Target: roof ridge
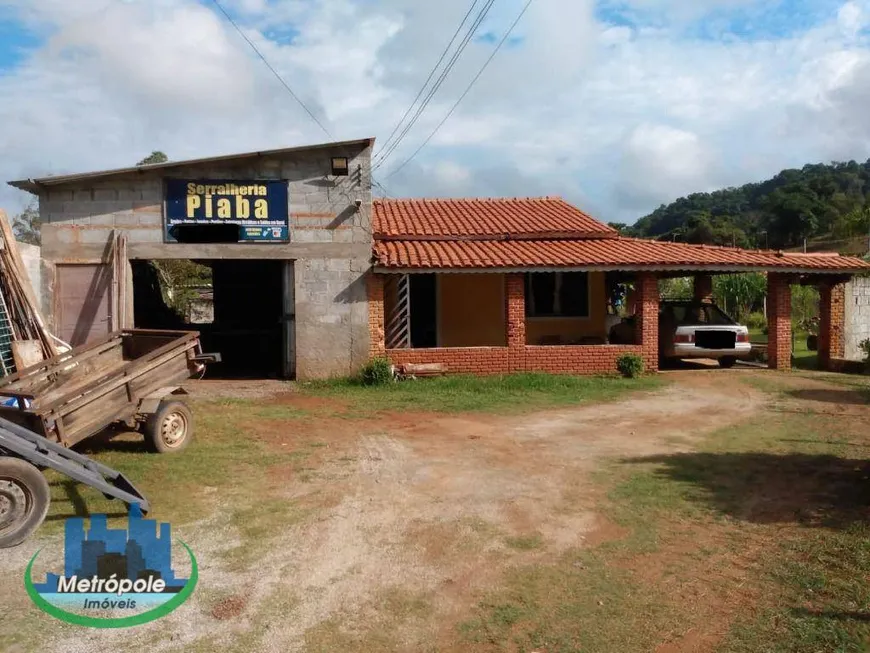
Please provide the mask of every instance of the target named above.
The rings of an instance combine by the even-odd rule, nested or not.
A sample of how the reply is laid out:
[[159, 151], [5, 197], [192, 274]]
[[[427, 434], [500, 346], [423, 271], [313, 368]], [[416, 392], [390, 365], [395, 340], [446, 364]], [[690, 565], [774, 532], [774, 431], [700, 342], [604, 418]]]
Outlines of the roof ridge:
[[373, 203], [423, 202], [446, 202], [450, 203], [473, 202], [490, 202], [494, 203], [518, 201], [560, 201], [565, 202], [564, 198], [560, 196], [551, 196], [546, 196], [506, 197], [484, 197], [446, 198], [429, 197], [411, 198], [377, 198], [373, 199]]

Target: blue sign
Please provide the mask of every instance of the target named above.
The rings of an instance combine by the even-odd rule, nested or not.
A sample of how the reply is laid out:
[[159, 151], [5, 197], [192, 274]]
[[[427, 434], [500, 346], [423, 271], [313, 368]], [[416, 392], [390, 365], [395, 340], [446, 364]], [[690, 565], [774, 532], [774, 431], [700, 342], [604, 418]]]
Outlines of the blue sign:
[[127, 529], [108, 529], [106, 515], [92, 515], [88, 531], [82, 518], [66, 519], [64, 549], [65, 557], [64, 570], [59, 573], [47, 572], [45, 582], [35, 583], [32, 577], [32, 568], [38, 553], [33, 556], [25, 574], [25, 588], [37, 607], [54, 617], [72, 624], [100, 628], [116, 628], [140, 625], [167, 615], [187, 600], [194, 590], [198, 575], [196, 560], [189, 548], [181, 542], [191, 561], [191, 576], [180, 579], [172, 565], [172, 542], [169, 524], [143, 519], [138, 505], [130, 507]]
[[165, 211], [166, 215], [165, 222], [167, 241], [184, 241], [183, 231], [211, 225], [237, 226], [238, 241], [289, 241], [289, 198], [287, 182], [271, 180], [248, 181], [167, 179], [165, 183], [166, 193]]

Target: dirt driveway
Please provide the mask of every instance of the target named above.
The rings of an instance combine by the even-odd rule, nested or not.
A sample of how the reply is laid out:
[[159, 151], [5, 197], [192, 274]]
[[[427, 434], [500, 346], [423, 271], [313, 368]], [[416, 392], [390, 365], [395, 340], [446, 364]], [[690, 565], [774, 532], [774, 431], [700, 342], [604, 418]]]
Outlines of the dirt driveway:
[[[508, 569], [618, 537], [620, 529], [602, 517], [597, 508], [606, 497], [594, 479], [604, 459], [688, 451], [705, 434], [749, 417], [763, 409], [764, 395], [738, 377], [755, 372], [671, 372], [667, 388], [612, 403], [559, 409], [518, 417], [402, 413], [375, 419], [322, 418], [315, 422], [283, 424], [274, 420], [251, 421], [252, 434], [278, 451], [303, 430], [317, 454], [305, 473], [277, 467], [269, 472], [267, 500], [291, 502], [299, 509], [285, 520], [276, 519], [257, 537], [266, 543], [252, 560], [225, 555], [245, 538], [244, 528], [231, 518], [238, 506], [229, 506], [219, 492], [213, 492], [211, 516], [179, 529], [200, 561], [200, 585], [192, 600], [165, 619], [130, 631], [110, 632], [64, 628], [51, 630], [41, 650], [65, 653], [80, 651], [300, 651], [385, 650], [420, 651], [469, 650], [456, 642], [456, 625]], [[0, 567], [0, 582], [5, 588], [21, 584], [16, 575], [30, 551], [7, 557]], [[305, 400], [276, 385], [268, 404], [305, 407]], [[221, 394], [218, 385], [201, 388], [209, 400]], [[4, 609], [28, 609], [25, 601], [5, 603]]]

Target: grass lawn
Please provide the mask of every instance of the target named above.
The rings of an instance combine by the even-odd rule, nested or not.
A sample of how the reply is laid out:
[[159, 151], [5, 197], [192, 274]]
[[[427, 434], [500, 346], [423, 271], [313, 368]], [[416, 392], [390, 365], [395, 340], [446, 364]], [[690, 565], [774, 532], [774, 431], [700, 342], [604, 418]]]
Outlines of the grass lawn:
[[[305, 420], [338, 417], [352, 419], [376, 416], [380, 411], [490, 412], [517, 413], [555, 406], [616, 399], [630, 392], [656, 389], [665, 383], [656, 376], [628, 379], [613, 377], [579, 377], [536, 375], [515, 375], [483, 378], [458, 376], [402, 382], [383, 387], [366, 387], [349, 380], [306, 384], [298, 395], [303, 399], [326, 400], [301, 407], [292, 403], [241, 399], [201, 400], [193, 402], [196, 436], [189, 448], [181, 455], [150, 454], [136, 434], [113, 439], [97, 438], [82, 443], [78, 450], [125, 474], [153, 504], [153, 516], [179, 525], [207, 516], [213, 499], [239, 506], [264, 489], [263, 480], [271, 470], [290, 469], [301, 474], [309, 473], [323, 443], [306, 435]], [[75, 514], [106, 513], [120, 525], [126, 517], [125, 506], [58, 474], [49, 471], [53, 505], [43, 532], [60, 531], [64, 519]], [[252, 514], [242, 507], [235, 511], [247, 530], [256, 529], [259, 520], [290, 518], [300, 510], [290, 502], [279, 501], [275, 506]], [[264, 429], [285, 434], [279, 449], [261, 438], [253, 436]]]
[[665, 381], [655, 376], [647, 376], [636, 379], [626, 379], [618, 377], [586, 377], [537, 374], [517, 374], [501, 376], [481, 377], [458, 375], [399, 382], [380, 387], [368, 387], [352, 380], [344, 380], [303, 384], [302, 391], [309, 395], [331, 398], [346, 402], [355, 413], [368, 413], [381, 410], [405, 410], [447, 412], [519, 412], [555, 406], [616, 399], [630, 391], [651, 390], [661, 387]]
[[[794, 332], [793, 366], [798, 369], [809, 370], [818, 370], [817, 357], [817, 352], [811, 351], [807, 349], [806, 343], [807, 333]], [[754, 343], [768, 343], [768, 336], [760, 330], [750, 330], [750, 340]]]
[[[683, 644], [670, 650], [712, 650], [736, 652], [870, 651], [870, 527], [867, 510], [870, 503], [870, 438], [864, 417], [851, 417], [792, 408], [781, 413], [712, 434], [695, 452], [615, 461], [597, 474], [608, 495], [607, 514], [622, 534], [598, 547], [578, 549], [555, 561], [518, 568], [499, 591], [492, 592], [460, 627], [460, 633], [474, 651], [653, 651], [662, 640]], [[843, 402], [863, 405], [869, 401], [865, 389], [843, 391]], [[779, 386], [784, 398], [798, 396], [800, 391]], [[693, 633], [716, 631], [713, 637], [694, 639]]]

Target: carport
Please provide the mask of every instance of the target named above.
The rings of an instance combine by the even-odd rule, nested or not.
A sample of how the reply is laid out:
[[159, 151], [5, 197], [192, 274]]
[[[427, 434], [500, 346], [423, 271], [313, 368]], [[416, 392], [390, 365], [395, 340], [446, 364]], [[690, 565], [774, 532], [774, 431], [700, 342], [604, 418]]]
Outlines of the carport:
[[[558, 198], [457, 200], [379, 200], [374, 203], [375, 266], [368, 280], [372, 356], [386, 356], [396, 364], [441, 363], [451, 371], [484, 374], [532, 371], [574, 374], [614, 373], [617, 359], [627, 352], [642, 356], [648, 370], [658, 370], [659, 278], [695, 276], [695, 297], [702, 299], [711, 296], [713, 275], [749, 272], [766, 273], [768, 282], [768, 359], [770, 368], [783, 370], [791, 367], [791, 284], [817, 285], [821, 296], [819, 347], [820, 368], [838, 369], [843, 358], [844, 284], [853, 274], [870, 272], [870, 264], [860, 259], [825, 253], [808, 254], [699, 245], [628, 238]], [[632, 342], [610, 342], [608, 324], [614, 308], [612, 287], [627, 282], [634, 291], [619, 307], [636, 317]]]

